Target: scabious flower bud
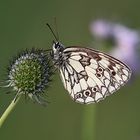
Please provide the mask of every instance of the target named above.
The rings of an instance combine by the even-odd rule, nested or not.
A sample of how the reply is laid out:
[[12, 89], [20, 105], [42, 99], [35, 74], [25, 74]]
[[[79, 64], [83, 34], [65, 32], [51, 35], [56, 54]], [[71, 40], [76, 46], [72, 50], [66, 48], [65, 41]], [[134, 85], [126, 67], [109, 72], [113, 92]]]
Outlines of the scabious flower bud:
[[46, 100], [42, 97], [42, 94], [48, 85], [50, 81], [50, 78], [52, 74], [52, 67], [49, 61], [49, 58], [45, 50], [33, 49], [29, 50], [27, 50], [19, 54], [19, 56], [14, 59], [8, 69], [8, 83], [7, 87], [12, 87], [16, 94], [15, 100], [22, 94], [29, 97], [35, 101], [36, 101], [41, 104], [45, 105], [46, 104]]

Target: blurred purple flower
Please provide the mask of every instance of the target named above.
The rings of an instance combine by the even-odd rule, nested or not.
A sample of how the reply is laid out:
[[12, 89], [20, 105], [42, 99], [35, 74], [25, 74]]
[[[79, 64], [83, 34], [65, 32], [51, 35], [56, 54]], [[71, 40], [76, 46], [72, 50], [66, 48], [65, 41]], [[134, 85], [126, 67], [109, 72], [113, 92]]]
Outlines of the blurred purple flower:
[[92, 22], [90, 26], [90, 29], [93, 36], [102, 40], [104, 40], [113, 39], [115, 43], [115, 46], [113, 46], [111, 51], [110, 52], [111, 55], [128, 64], [132, 70], [134, 74], [136, 74], [140, 73], [140, 65], [139, 60], [140, 62], [140, 57], [138, 53], [138, 51], [140, 44], [140, 33], [135, 30], [130, 29], [120, 24], [118, 24], [103, 20], [97, 20], [93, 22]]
[[100, 19], [99, 20], [93, 21], [90, 25], [90, 30], [93, 36], [100, 39], [106, 39], [112, 36], [112, 28], [113, 30], [111, 23], [110, 23], [107, 21]]

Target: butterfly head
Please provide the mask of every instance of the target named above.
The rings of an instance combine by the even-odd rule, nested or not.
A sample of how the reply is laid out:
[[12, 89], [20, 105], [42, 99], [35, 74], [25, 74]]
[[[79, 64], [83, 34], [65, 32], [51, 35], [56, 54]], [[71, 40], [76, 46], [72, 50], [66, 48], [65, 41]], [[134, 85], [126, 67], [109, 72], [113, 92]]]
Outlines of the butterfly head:
[[52, 57], [55, 64], [57, 64], [57, 63], [61, 61], [59, 60], [61, 60], [63, 56], [62, 55], [64, 48], [64, 46], [59, 42], [53, 42], [52, 50], [51, 54], [51, 58]]
[[54, 55], [55, 54], [60, 53], [64, 50], [64, 46], [59, 42], [53, 42], [53, 46], [52, 47]]

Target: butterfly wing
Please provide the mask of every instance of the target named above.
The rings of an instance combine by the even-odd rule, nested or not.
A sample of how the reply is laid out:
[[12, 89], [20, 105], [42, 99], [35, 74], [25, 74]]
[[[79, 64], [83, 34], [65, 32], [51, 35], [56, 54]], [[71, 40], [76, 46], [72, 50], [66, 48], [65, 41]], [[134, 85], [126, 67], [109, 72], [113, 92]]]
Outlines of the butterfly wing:
[[128, 81], [131, 75], [131, 71], [128, 66], [125, 65], [125, 64], [109, 55], [93, 50], [94, 49], [75, 47], [68, 47], [64, 50], [63, 55], [64, 53], [64, 59], [65, 59], [63, 63], [60, 67], [60, 72], [63, 83], [66, 90], [67, 90], [74, 101], [85, 104], [88, 104], [102, 100], [107, 96], [110, 95], [116, 91]]

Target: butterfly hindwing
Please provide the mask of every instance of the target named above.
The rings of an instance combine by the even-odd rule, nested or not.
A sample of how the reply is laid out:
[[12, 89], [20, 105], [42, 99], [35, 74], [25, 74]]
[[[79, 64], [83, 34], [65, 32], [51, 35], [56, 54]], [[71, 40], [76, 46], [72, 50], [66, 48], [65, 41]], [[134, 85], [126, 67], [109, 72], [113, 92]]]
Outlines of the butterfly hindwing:
[[92, 49], [76, 47], [68, 47], [64, 49], [63, 54], [64, 55], [66, 59], [64, 63], [60, 67], [60, 72], [63, 83], [65, 88], [69, 93], [73, 100], [80, 103], [87, 104], [100, 101], [117, 90], [127, 82], [130, 77], [131, 73], [131, 71], [125, 64], [118, 60], [106, 54], [96, 51]]

